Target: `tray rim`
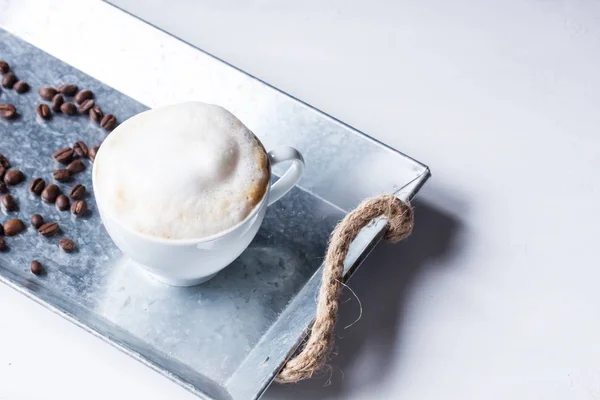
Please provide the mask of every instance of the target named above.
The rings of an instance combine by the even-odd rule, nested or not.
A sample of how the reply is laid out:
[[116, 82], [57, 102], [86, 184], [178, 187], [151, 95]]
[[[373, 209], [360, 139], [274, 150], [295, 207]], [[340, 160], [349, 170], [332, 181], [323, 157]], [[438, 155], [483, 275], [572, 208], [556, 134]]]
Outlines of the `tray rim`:
[[[137, 351], [132, 349], [117, 339], [99, 331], [79, 319], [63, 308], [53, 304], [45, 298], [44, 293], [48, 290], [38, 285], [32, 285], [28, 282], [29, 288], [19, 282], [19, 277], [7, 270], [10, 277], [0, 275], [0, 281], [61, 316], [146, 365], [203, 399], [211, 399], [211, 397], [191, 383]], [[128, 15], [129, 17], [165, 34], [171, 38], [188, 46], [259, 82], [265, 86], [285, 96], [330, 120], [357, 134], [400, 157], [411, 160], [414, 164], [420, 167], [421, 172], [410, 187], [405, 189], [401, 193], [395, 192], [398, 197], [407, 200], [411, 199], [431, 175], [429, 168], [424, 164], [357, 129], [285, 92], [209, 53], [153, 25], [110, 3], [104, 3], [117, 10]], [[345, 270], [344, 279], [348, 280], [379, 242], [382, 236], [385, 223], [383, 219], [374, 224], [371, 228], [378, 231], [355, 260], [349, 264]], [[260, 384], [261, 388], [253, 399], [259, 398], [269, 386], [272, 380], [289, 355], [293, 353], [302, 341], [312, 321], [313, 316], [305, 325], [303, 332], [297, 339], [297, 344], [289, 350], [269, 380]], [[318, 281], [322, 272], [322, 265], [307, 282], [303, 290]], [[39, 49], [51, 55], [48, 51], [38, 47], [11, 30], [2, 25], [3, 29]], [[230, 379], [222, 386], [225, 390], [234, 379]], [[276, 321], [270, 329], [277, 325], [280, 321]]]

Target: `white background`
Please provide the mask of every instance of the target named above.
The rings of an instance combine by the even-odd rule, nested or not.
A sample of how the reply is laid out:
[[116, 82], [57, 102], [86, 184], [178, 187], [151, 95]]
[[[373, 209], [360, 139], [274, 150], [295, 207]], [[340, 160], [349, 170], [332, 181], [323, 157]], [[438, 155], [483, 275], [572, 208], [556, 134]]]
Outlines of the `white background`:
[[[345, 303], [331, 369], [305, 384], [272, 387], [265, 399], [600, 399], [600, 263], [596, 247], [600, 230], [600, 2], [547, 0], [463, 1], [297, 1], [218, 1], [150, 0], [146, 5], [164, 5], [147, 16], [210, 52], [430, 165], [434, 175], [418, 199], [415, 235], [399, 246], [382, 245], [368, 260], [350, 283], [362, 302], [363, 318], [349, 329], [342, 329], [358, 317], [357, 300]], [[0, 399], [190, 399], [196, 398], [164, 378], [7, 287], [0, 284]]]

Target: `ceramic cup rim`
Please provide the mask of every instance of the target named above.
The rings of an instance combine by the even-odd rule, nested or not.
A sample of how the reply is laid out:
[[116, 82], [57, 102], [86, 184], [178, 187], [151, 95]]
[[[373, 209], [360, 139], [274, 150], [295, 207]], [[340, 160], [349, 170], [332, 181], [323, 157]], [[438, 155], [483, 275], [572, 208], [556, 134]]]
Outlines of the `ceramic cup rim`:
[[[101, 161], [104, 146], [100, 146], [94, 159], [92, 174], [92, 184], [96, 203], [101, 215], [105, 215], [110, 218], [119, 225], [119, 227], [134, 235], [151, 242], [158, 244], [176, 246], [185, 246], [206, 243], [221, 239], [242, 227], [247, 221], [251, 219], [264, 207], [267, 202], [271, 186], [271, 164], [269, 154], [264, 147], [256, 135], [254, 135], [259, 144], [267, 156], [267, 170], [268, 174], [267, 181], [267, 186], [260, 201], [255, 205], [250, 213], [241, 221], [231, 227], [211, 235], [197, 238], [167, 239], [140, 232], [125, 224], [116, 216], [105, 208], [100, 205], [102, 196], [100, 194], [101, 190], [97, 184], [97, 166]], [[125, 121], [111, 132], [105, 140], [105, 142], [111, 140], [111, 137], [117, 133], [119, 129], [135, 116]]]

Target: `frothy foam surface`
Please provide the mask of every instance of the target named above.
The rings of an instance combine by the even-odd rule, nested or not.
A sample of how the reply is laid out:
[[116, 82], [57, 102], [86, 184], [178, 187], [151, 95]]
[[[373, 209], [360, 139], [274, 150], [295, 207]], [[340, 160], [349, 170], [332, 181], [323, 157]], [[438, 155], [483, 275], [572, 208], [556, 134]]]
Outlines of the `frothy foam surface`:
[[268, 165], [265, 151], [252, 132], [233, 115], [222, 107], [196, 102], [190, 102], [147, 111], [129, 119], [112, 132], [104, 142], [95, 160], [95, 191], [108, 211], [124, 223], [139, 232], [166, 239], [199, 238], [216, 234], [233, 226], [243, 220], [263, 197], [268, 183]]

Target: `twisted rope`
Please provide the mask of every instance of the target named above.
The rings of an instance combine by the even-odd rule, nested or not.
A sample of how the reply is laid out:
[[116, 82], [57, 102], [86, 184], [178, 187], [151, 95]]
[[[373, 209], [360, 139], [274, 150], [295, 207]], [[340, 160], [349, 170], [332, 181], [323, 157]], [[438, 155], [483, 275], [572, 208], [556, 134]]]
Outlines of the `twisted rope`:
[[364, 201], [338, 224], [331, 235], [324, 265], [322, 281], [319, 294], [316, 317], [309, 336], [301, 352], [289, 359], [277, 376], [276, 381], [280, 383], [294, 383], [309, 378], [324, 365], [333, 344], [334, 330], [337, 319], [339, 304], [339, 296], [342, 286], [344, 263], [351, 243], [362, 229], [374, 219], [381, 216], [387, 217], [388, 221], [387, 230], [383, 239], [395, 243], [409, 236], [413, 227], [413, 211], [411, 206], [392, 195], [382, 195]]

